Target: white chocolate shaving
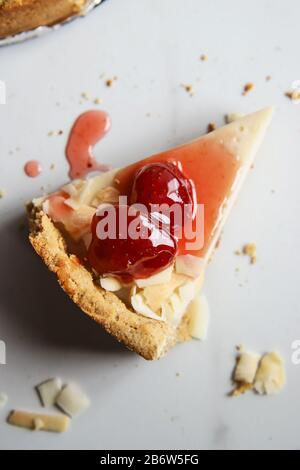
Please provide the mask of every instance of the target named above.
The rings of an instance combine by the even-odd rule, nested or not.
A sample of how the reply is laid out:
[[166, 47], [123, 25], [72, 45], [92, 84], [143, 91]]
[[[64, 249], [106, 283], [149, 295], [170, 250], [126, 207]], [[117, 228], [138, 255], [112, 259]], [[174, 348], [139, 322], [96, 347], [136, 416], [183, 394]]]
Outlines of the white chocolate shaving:
[[259, 362], [261, 358], [259, 354], [252, 352], [245, 351], [240, 354], [237, 360], [237, 364], [234, 373], [234, 381], [248, 384], [252, 384], [255, 378]]
[[205, 340], [207, 336], [208, 327], [209, 323], [209, 308], [207, 300], [204, 294], [196, 296], [192, 301], [188, 307], [187, 312], [189, 316], [189, 333], [193, 338], [201, 340]]
[[16, 410], [12, 411], [7, 420], [9, 424], [33, 430], [41, 430], [55, 432], [65, 432], [68, 428], [70, 423], [70, 419], [66, 416], [60, 415], [47, 415], [28, 412]]
[[279, 353], [275, 352], [272, 352], [265, 354], [261, 360], [255, 379], [254, 385], [254, 389], [260, 394], [266, 394], [268, 395], [278, 393], [284, 386], [286, 382], [286, 378], [283, 360]]
[[62, 382], [60, 378], [52, 378], [36, 386], [36, 388], [40, 397], [43, 406], [46, 407], [54, 406], [56, 398], [58, 395], [62, 388]]
[[74, 384], [67, 384], [62, 390], [57, 397], [55, 403], [58, 407], [68, 415], [72, 417], [75, 416], [83, 411], [90, 405], [90, 401], [88, 397]]

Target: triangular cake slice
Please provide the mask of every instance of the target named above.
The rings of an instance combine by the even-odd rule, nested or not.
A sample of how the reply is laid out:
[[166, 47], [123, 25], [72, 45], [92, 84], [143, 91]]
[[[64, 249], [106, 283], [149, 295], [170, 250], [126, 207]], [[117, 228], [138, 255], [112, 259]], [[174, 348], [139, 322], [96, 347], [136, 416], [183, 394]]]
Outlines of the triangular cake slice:
[[[180, 147], [155, 155], [119, 170], [114, 170], [88, 179], [72, 181], [56, 193], [32, 201], [28, 209], [30, 225], [30, 242], [51, 271], [55, 273], [62, 288], [82, 310], [128, 347], [147, 359], [158, 359], [180, 339], [185, 336], [189, 321], [188, 306], [198, 294], [203, 282], [204, 270], [208, 260], [211, 256], [222, 229], [271, 119], [273, 108], [268, 108], [246, 116]], [[173, 174], [175, 179], [183, 175], [193, 194], [194, 203], [204, 208], [204, 224], [201, 244], [192, 250], [183, 245], [173, 232], [168, 236], [172, 240], [177, 240], [176, 249], [161, 268], [156, 268], [160, 257], [166, 256], [166, 252], [159, 253], [151, 265], [156, 267], [154, 272], [137, 270], [133, 273], [131, 256], [138, 257], [140, 244], [134, 244], [134, 254], [117, 252], [119, 257], [129, 259], [126, 273], [114, 269], [118, 260], [113, 250], [109, 256], [105, 243], [97, 240], [96, 250], [92, 250], [95, 232], [94, 224], [96, 208], [113, 204], [115, 208], [119, 196], [127, 195], [137, 188], [137, 175], [144, 174], [145, 185], [139, 188], [141, 199], [147, 195], [155, 194], [155, 179], [152, 184], [151, 176], [155, 178], [155, 168], [160, 165], [164, 170], [176, 167]], [[91, 251], [94, 255], [106, 258], [93, 265]], [[158, 179], [163, 180], [162, 175], [158, 173]], [[145, 169], [149, 170], [145, 178]]]

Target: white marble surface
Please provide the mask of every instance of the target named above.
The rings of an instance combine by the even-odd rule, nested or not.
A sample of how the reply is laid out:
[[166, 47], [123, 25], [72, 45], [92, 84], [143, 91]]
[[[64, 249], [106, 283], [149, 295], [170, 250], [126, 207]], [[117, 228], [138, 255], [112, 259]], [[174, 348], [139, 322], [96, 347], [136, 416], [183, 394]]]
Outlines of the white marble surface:
[[[7, 105], [0, 105], [1, 155], [0, 187], [6, 189], [8, 195], [0, 202], [1, 226], [0, 338], [7, 344], [7, 365], [0, 365], [0, 391], [8, 393], [9, 403], [0, 413], [0, 448], [82, 448], [86, 449], [143, 448], [228, 448], [299, 448], [300, 407], [299, 403], [300, 367], [291, 363], [291, 342], [300, 338], [299, 278], [300, 274], [299, 251], [300, 105], [294, 105], [283, 95], [294, 80], [300, 79], [299, 56], [299, 1], [261, 0], [251, 2], [212, 0], [109, 0], [87, 17], [39, 39], [0, 50], [0, 78], [7, 84]], [[18, 225], [23, 215], [23, 202], [41, 192], [40, 188], [54, 189], [67, 179], [67, 165], [63, 154], [68, 129], [77, 115], [93, 106], [88, 102], [80, 103], [82, 91], [104, 99], [103, 108], [110, 113], [113, 124], [111, 132], [95, 149], [96, 156], [107, 164], [120, 165], [185, 141], [204, 132], [209, 120], [221, 125], [224, 113], [232, 111], [248, 112], [274, 102], [277, 108], [276, 115], [240, 198], [228, 223], [219, 249], [208, 271], [205, 289], [210, 301], [212, 318], [207, 342], [180, 345], [161, 361], [149, 363], [124, 349], [82, 314], [66, 297], [29, 246]], [[85, 414], [74, 420], [71, 431], [64, 435], [26, 432], [6, 425], [3, 420], [12, 407], [39, 409], [33, 386], [42, 380], [55, 375], [79, 382], [91, 397], [92, 405]], [[288, 380], [287, 388], [277, 397], [261, 397], [249, 394], [238, 399], [228, 398], [235, 345], [241, 342], [258, 351], [277, 349], [285, 356]], [[258, 245], [258, 263], [254, 267], [232, 253], [244, 243], [253, 240]], [[32, 157], [43, 162], [44, 173], [33, 181], [23, 174], [23, 164]], [[100, 77], [104, 72], [108, 78], [116, 74], [119, 78], [113, 89], [106, 88]], [[252, 80], [256, 88], [246, 97], [241, 96], [242, 86]], [[180, 83], [193, 83], [196, 93], [192, 98], [180, 87]], [[63, 136], [48, 137], [49, 130], [64, 130]], [[200, 62], [199, 55], [208, 54], [208, 62]], [[272, 75], [272, 81], [265, 82], [266, 75]], [[53, 162], [56, 170], [48, 169]]]

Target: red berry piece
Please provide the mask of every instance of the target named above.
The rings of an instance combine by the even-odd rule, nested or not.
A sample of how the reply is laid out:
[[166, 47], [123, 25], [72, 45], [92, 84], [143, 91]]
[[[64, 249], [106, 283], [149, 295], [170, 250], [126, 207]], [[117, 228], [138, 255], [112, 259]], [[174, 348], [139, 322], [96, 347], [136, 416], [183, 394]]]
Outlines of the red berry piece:
[[104, 208], [94, 216], [92, 223], [92, 241], [88, 250], [88, 260], [93, 269], [100, 275], [113, 275], [120, 278], [125, 282], [130, 282], [134, 279], [145, 278], [151, 276], [172, 264], [176, 255], [177, 249], [177, 241], [171, 234], [163, 230], [159, 230], [156, 225], [152, 222], [149, 214], [136, 213], [133, 206], [111, 206]]
[[143, 204], [150, 210], [152, 205], [166, 205], [170, 208], [177, 206], [176, 211], [179, 207], [181, 211], [181, 217], [175, 217], [171, 211], [171, 223], [170, 231], [174, 234], [177, 228], [184, 225], [184, 209], [186, 212], [186, 217], [192, 218], [194, 209], [194, 202], [193, 187], [190, 181], [184, 175], [178, 167], [171, 163], [155, 163], [146, 165], [137, 172], [134, 181], [131, 196], [131, 203], [136, 203]]

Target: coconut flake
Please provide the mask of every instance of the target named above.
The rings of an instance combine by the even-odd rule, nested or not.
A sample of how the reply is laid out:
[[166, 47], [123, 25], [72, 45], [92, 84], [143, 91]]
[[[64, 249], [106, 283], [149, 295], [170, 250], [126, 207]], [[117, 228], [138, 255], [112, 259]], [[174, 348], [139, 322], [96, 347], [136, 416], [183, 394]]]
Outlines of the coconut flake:
[[146, 303], [144, 297], [139, 293], [137, 294], [133, 294], [131, 297], [131, 304], [134, 310], [138, 313], [149, 318], [151, 318], [160, 321], [165, 321], [165, 319], [164, 315], [160, 316], [152, 310], [151, 309]]
[[189, 321], [189, 333], [193, 338], [202, 340], [206, 339], [208, 329], [210, 313], [209, 315], [209, 308], [207, 300], [205, 294], [200, 295], [196, 296], [190, 304], [187, 312], [190, 318]]
[[90, 400], [76, 384], [71, 383], [64, 387], [56, 398], [55, 403], [58, 407], [68, 415], [72, 417], [76, 416], [87, 408], [90, 404]]
[[102, 288], [108, 291], [113, 292], [119, 291], [122, 287], [122, 285], [119, 280], [113, 277], [102, 277], [104, 278], [100, 278], [100, 284]]
[[47, 380], [36, 386], [36, 388], [40, 397], [43, 406], [45, 407], [49, 407], [54, 405], [57, 397], [62, 388], [62, 382], [60, 378], [53, 378], [48, 380]]
[[265, 354], [261, 360], [255, 379], [254, 385], [254, 389], [260, 394], [266, 394], [268, 395], [277, 393], [284, 387], [286, 380], [284, 365], [283, 360], [279, 353], [275, 352], [272, 352]]
[[201, 258], [189, 254], [185, 255], [181, 255], [177, 256], [175, 264], [176, 268], [175, 268], [177, 273], [179, 274], [183, 274], [190, 277], [195, 278], [199, 277], [202, 273], [204, 269], [204, 260]]
[[173, 268], [173, 265], [156, 274], [145, 279], [138, 279], [135, 281], [137, 286], [141, 288], [149, 286], [162, 284], [169, 283], [171, 280]]

